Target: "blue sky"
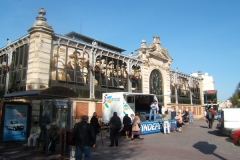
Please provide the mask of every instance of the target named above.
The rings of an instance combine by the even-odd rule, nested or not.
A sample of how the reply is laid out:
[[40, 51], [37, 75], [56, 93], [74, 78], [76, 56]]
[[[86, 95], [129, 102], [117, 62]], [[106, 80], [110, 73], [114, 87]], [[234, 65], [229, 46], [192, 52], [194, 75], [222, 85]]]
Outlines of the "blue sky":
[[0, 0], [1, 4], [0, 17], [1, 17], [0, 42], [0, 48], [6, 45], [6, 38], [14, 40], [26, 34], [28, 29], [32, 26], [36, 19], [38, 9], [43, 7], [46, 11], [46, 16], [48, 24], [52, 26], [56, 34], [65, 34], [74, 31], [116, 46], [126, 50], [125, 54], [132, 52], [139, 48], [142, 39], [146, 40], [148, 45], [153, 39], [151, 37], [155, 35], [160, 36], [160, 40], [163, 48], [167, 48], [170, 55], [173, 59], [171, 66], [172, 69], [178, 68], [181, 72], [188, 74], [201, 70], [204, 74], [206, 71], [209, 75], [214, 77], [215, 83], [215, 89], [218, 90], [218, 97], [222, 102], [231, 96], [240, 80], [239, 68], [240, 50], [240, 1], [238, 0], [167, 0], [109, 0], [70, 0], [66, 1], [62, 0], [43, 0], [39, 1], [35, 0], [20, 0], [14, 1], [4, 0]]

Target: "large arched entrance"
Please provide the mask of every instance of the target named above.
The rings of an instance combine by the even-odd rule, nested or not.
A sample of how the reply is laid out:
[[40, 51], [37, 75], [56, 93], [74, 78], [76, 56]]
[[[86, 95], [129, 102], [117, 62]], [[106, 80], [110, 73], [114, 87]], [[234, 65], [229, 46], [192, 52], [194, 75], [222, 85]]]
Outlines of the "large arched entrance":
[[149, 84], [149, 88], [150, 94], [155, 94], [157, 96], [158, 100], [158, 102], [163, 104], [164, 99], [163, 94], [163, 79], [161, 74], [158, 70], [154, 69], [151, 73], [150, 75]]

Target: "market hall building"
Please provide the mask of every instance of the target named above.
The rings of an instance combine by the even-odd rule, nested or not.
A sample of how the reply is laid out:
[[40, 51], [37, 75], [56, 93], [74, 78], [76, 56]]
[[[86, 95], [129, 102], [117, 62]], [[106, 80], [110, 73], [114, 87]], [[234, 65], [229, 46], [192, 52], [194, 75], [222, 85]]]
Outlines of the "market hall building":
[[[140, 48], [136, 49], [135, 53], [132, 52], [128, 55], [122, 54], [125, 50], [107, 43], [99, 41], [81, 34], [75, 32], [71, 32], [64, 35], [55, 33], [52, 27], [46, 22], [45, 11], [42, 7], [38, 12], [37, 21], [29, 28], [28, 33], [14, 41], [7, 40], [7, 45], [0, 49], [0, 92], [1, 102], [0, 106], [1, 126], [2, 133], [5, 133], [6, 125], [7, 121], [14, 122], [14, 119], [22, 118], [25, 125], [24, 129], [28, 130], [36, 119], [41, 124], [48, 117], [51, 122], [55, 121], [62, 128], [70, 128], [75, 122], [80, 120], [81, 115], [85, 114], [91, 116], [95, 110], [100, 118], [102, 114], [102, 93], [113, 92], [127, 92], [153, 94], [157, 96], [159, 103], [167, 109], [175, 108], [178, 110], [183, 110], [190, 109], [194, 111], [196, 117], [203, 115], [203, 101], [202, 82], [201, 71], [198, 72], [198, 77], [191, 76], [170, 68], [170, 65], [173, 60], [170, 56], [167, 49], [163, 48], [160, 42], [160, 37], [154, 36], [152, 42], [148, 46], [145, 40], [140, 41]], [[11, 140], [11, 138], [3, 136], [3, 140]]]

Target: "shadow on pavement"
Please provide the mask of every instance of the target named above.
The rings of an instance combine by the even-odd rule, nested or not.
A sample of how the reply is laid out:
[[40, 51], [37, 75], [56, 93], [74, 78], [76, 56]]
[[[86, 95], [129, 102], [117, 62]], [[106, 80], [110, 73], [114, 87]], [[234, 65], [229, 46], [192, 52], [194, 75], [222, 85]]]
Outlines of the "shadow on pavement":
[[223, 135], [217, 130], [210, 130], [212, 131], [208, 131], [208, 133], [216, 136], [223, 137], [225, 136]]
[[199, 126], [202, 128], [209, 128], [206, 126]]
[[240, 145], [234, 142], [228, 137], [224, 140], [227, 142], [231, 142], [230, 143], [234, 144], [234, 146], [240, 147]]
[[216, 150], [217, 146], [213, 144], [209, 144], [209, 143], [204, 141], [200, 141], [193, 145], [194, 148], [205, 154], [211, 154], [222, 160], [227, 160], [227, 159], [213, 152]]

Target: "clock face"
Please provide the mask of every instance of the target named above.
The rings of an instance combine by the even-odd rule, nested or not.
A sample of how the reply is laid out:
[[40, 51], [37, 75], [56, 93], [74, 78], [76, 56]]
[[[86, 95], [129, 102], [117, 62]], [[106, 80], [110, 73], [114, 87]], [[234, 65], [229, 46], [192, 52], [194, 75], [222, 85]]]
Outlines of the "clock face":
[[150, 94], [162, 95], [162, 77], [159, 71], [155, 70], [153, 70], [150, 76]]

